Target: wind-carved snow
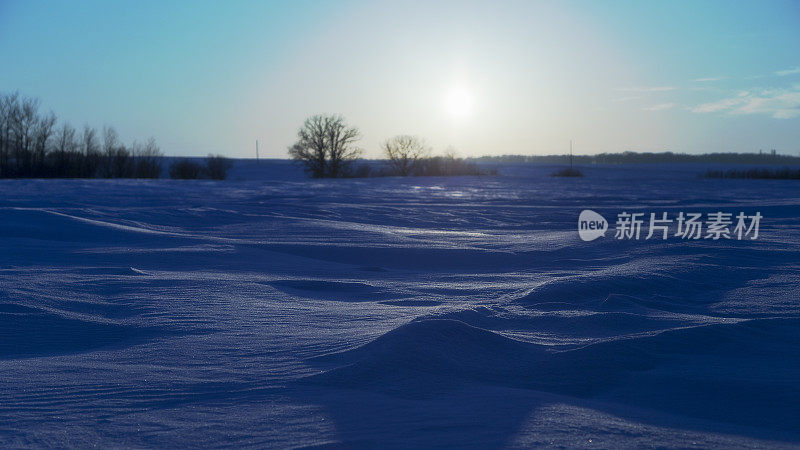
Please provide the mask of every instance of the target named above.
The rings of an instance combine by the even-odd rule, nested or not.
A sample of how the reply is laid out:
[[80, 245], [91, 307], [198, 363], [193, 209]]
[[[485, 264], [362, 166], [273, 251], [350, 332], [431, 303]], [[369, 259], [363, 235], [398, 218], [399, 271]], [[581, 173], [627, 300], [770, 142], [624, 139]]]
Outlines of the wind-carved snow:
[[[0, 212], [0, 415], [6, 418], [0, 434], [3, 446], [188, 446], [501, 447], [561, 446], [640, 447], [781, 447], [800, 443], [800, 312], [797, 295], [800, 210], [793, 182], [698, 179], [705, 167], [589, 167], [580, 180], [551, 179], [552, 167], [502, 165], [499, 177], [407, 178], [308, 180], [285, 162], [238, 162], [228, 181], [1, 180]], [[764, 215], [760, 238], [755, 241], [619, 241], [608, 235], [590, 243], [579, 240], [575, 221], [583, 208], [602, 212], [613, 227], [613, 214], [624, 211], [715, 211], [721, 208]]]

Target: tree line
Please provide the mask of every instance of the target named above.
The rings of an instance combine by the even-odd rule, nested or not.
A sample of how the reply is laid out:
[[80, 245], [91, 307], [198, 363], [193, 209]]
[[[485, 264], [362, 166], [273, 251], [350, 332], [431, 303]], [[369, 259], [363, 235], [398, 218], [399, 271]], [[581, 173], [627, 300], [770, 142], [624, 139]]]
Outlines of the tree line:
[[800, 180], [800, 169], [793, 169], [786, 167], [774, 169], [762, 168], [739, 169], [719, 170], [708, 169], [701, 177], [708, 178], [723, 178], [746, 179], [789, 179]]
[[[759, 151], [759, 153], [716, 153], [692, 154], [668, 152], [650, 153], [628, 151], [620, 153], [602, 153], [594, 155], [574, 155], [574, 162], [578, 164], [628, 164], [651, 163], [714, 163], [737, 164], [769, 164], [773, 165], [794, 164], [800, 164], [800, 156], [778, 154], [775, 149], [768, 152]], [[482, 162], [529, 163], [554, 164], [563, 164], [565, 160], [565, 155], [515, 155], [483, 156], [472, 160]]]
[[316, 115], [306, 119], [297, 134], [297, 142], [290, 147], [288, 151], [290, 156], [302, 165], [309, 176], [315, 178], [369, 177], [382, 176], [440, 176], [496, 174], [496, 171], [483, 171], [475, 164], [457, 156], [453, 149], [448, 149], [444, 156], [432, 156], [432, 150], [421, 137], [407, 135], [401, 135], [390, 138], [381, 144], [387, 163], [377, 166], [359, 160], [364, 150], [356, 146], [361, 136], [358, 128], [348, 125], [342, 115]]
[[[97, 129], [86, 125], [80, 130], [65, 122], [59, 125], [56, 116], [52, 111], [45, 113], [40, 112], [40, 103], [38, 99], [25, 97], [16, 93], [0, 94], [0, 178], [160, 178], [165, 157], [152, 137], [143, 143], [137, 142], [127, 145], [121, 142], [117, 132], [113, 127], [106, 126], [98, 133]], [[205, 166], [199, 166], [196, 178], [202, 177], [218, 179], [224, 179], [231, 163], [224, 157], [208, 155]], [[180, 170], [170, 170], [170, 175], [176, 174], [175, 178], [192, 178]], [[184, 162], [178, 159], [173, 165]]]

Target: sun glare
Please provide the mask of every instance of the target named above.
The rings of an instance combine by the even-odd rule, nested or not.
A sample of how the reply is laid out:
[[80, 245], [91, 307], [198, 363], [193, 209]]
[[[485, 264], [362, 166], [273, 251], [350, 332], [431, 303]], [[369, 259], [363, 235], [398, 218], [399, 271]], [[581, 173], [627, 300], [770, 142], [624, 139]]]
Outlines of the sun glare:
[[473, 105], [473, 99], [469, 90], [464, 87], [453, 87], [447, 94], [445, 98], [445, 109], [450, 116], [454, 118], [462, 118], [466, 117], [471, 113]]

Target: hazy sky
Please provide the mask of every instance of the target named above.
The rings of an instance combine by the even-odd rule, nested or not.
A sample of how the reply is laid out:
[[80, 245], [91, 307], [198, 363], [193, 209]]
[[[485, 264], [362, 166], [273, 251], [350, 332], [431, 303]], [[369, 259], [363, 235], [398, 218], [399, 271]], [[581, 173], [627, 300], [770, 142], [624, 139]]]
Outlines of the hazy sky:
[[361, 129], [366, 156], [378, 156], [380, 142], [395, 134], [421, 135], [439, 152], [452, 144], [462, 155], [563, 153], [574, 138], [576, 154], [627, 150], [696, 152], [777, 150], [783, 153], [800, 154], [800, 2], [689, 1], [427, 2], [335, 1], [248, 2], [226, 1], [0, 1], [0, 89], [40, 98], [44, 107], [76, 126], [113, 124], [126, 141], [154, 136], [167, 154], [253, 156], [255, 139], [261, 140], [262, 156], [283, 157], [304, 118], [315, 113], [340, 113]]

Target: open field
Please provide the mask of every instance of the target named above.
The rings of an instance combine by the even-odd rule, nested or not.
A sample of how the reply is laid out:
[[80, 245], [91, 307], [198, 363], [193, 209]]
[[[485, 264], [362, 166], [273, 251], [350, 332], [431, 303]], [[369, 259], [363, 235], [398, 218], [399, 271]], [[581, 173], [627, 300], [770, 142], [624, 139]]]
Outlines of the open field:
[[[581, 167], [585, 178], [552, 178], [553, 166], [499, 165], [500, 176], [309, 180], [286, 161], [238, 162], [227, 181], [129, 180], [0, 180], [0, 445], [144, 446], [241, 445], [294, 447], [341, 443], [348, 447], [482, 447], [548, 445], [619, 447], [646, 445], [723, 447], [799, 445], [800, 420], [800, 191], [793, 181], [700, 178], [704, 165]], [[619, 212], [759, 212], [764, 216], [757, 240], [616, 240], [613, 229], [597, 241], [582, 242], [577, 235], [577, 217], [583, 208], [600, 212], [612, 223]]]

